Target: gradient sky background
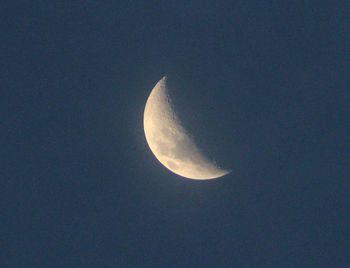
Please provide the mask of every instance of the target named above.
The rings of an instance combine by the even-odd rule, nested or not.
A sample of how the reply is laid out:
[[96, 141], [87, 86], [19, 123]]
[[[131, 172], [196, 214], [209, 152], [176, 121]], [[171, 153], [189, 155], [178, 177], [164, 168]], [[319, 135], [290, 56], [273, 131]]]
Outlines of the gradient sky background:
[[[230, 1], [8, 1], [1, 5], [1, 93], [0, 246], [0, 267], [350, 267], [350, 162], [349, 158], [350, 132], [349, 122], [350, 106], [350, 1], [253, 1]], [[142, 123], [144, 106], [148, 95], [157, 81], [167, 73], [175, 87], [174, 96], [179, 113], [197, 140], [220, 164], [232, 169], [232, 173], [222, 179], [201, 182], [183, 179], [169, 172], [152, 155], [145, 140]]]

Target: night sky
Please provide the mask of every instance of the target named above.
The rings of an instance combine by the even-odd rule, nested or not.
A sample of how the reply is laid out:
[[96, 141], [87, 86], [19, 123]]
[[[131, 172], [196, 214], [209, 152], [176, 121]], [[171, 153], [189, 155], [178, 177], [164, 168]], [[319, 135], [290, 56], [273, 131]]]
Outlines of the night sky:
[[[131, 1], [7, 1], [1, 4], [0, 103], [0, 267], [284, 267], [350, 267], [350, 1], [317, 1]], [[160, 164], [149, 149], [143, 132], [143, 112], [148, 95], [153, 87], [164, 75], [168, 75], [176, 108], [186, 127], [203, 149], [221, 165], [232, 170], [230, 174], [217, 180], [199, 181], [185, 179], [172, 173]]]

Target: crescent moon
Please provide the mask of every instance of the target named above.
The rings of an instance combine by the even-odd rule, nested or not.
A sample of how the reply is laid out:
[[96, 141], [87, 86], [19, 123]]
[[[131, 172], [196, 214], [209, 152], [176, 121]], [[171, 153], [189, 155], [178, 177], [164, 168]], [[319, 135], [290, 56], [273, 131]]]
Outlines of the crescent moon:
[[203, 154], [194, 141], [190, 136], [179, 119], [174, 110], [168, 93], [166, 77], [163, 77], [155, 86], [152, 90], [147, 100], [144, 112], [144, 131], [147, 142], [151, 150], [157, 159], [167, 168], [174, 173], [186, 178], [198, 180], [204, 180], [218, 178], [231, 172], [220, 168], [216, 164]]

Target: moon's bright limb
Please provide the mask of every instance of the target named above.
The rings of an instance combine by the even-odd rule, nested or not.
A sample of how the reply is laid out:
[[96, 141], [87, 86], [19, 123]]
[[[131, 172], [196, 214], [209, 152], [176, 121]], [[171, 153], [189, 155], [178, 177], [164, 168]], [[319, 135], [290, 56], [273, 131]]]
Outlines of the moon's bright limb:
[[155, 86], [147, 100], [144, 112], [144, 130], [147, 142], [151, 150], [159, 161], [166, 167], [173, 172], [181, 176], [192, 179], [202, 180], [218, 178], [231, 172], [218, 167], [201, 152], [193, 140], [188, 134], [181, 123], [173, 109], [167, 88], [166, 77], [163, 77]]

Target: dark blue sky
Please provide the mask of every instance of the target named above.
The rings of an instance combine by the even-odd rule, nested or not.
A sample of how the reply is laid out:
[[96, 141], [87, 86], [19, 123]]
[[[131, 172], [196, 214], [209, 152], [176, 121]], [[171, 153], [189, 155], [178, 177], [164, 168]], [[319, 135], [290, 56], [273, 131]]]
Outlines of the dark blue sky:
[[[350, 1], [240, 1], [142, 1], [33, 1], [8, 1], [1, 6], [1, 104], [0, 253], [0, 267], [350, 267], [350, 223], [349, 117], [350, 111]], [[147, 146], [142, 127], [144, 105], [152, 87], [166, 73], [176, 88], [174, 95], [180, 115], [198, 141], [224, 166], [232, 169], [232, 174], [217, 180], [199, 182], [181, 178], [167, 171], [154, 157]]]

